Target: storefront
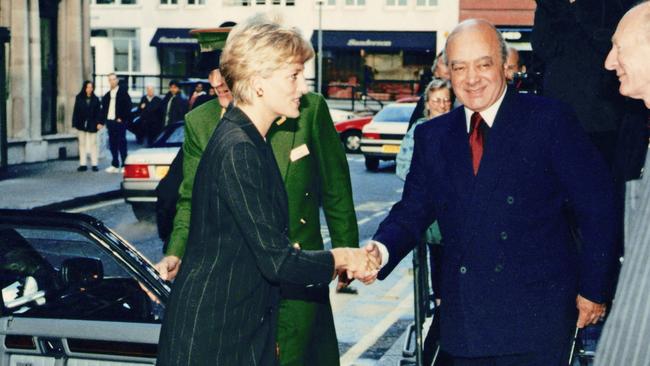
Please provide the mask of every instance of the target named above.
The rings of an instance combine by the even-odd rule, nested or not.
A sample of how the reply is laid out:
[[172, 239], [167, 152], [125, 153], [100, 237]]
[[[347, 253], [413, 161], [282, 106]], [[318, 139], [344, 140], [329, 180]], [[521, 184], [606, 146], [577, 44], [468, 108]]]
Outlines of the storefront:
[[181, 77], [206, 77], [206, 75], [201, 75], [196, 69], [196, 65], [199, 52], [198, 42], [196, 38], [189, 34], [190, 28], [159, 28], [156, 31], [149, 45], [157, 48], [157, 52], [160, 65], [160, 72], [162, 76]]
[[[420, 75], [426, 68], [430, 68], [435, 57], [436, 47], [436, 32], [399, 32], [377, 31], [322, 31], [323, 67], [323, 93], [330, 98], [355, 98], [364, 93], [378, 100], [394, 100], [407, 96], [417, 94]], [[312, 45], [318, 50], [318, 34], [316, 30], [312, 37]]]

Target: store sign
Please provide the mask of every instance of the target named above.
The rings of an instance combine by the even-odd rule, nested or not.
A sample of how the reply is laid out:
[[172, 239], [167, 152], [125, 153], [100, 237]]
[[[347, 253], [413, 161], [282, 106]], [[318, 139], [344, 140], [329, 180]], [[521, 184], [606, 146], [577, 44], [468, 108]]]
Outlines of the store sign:
[[363, 40], [359, 40], [352, 38], [347, 41], [347, 46], [352, 47], [392, 47], [392, 41], [388, 40], [373, 40], [369, 39]]
[[170, 37], [162, 36], [158, 39], [158, 44], [198, 44], [198, 39], [194, 38]]
[[508, 41], [514, 41], [521, 40], [522, 38], [522, 33], [518, 31], [502, 31], [501, 33], [503, 38]]

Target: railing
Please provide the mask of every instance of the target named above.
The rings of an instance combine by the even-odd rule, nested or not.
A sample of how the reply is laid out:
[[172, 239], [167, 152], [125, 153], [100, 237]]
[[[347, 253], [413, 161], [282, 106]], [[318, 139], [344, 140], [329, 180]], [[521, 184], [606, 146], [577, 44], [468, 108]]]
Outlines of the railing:
[[[134, 74], [125, 74], [115, 73], [118, 78], [127, 88], [132, 99], [137, 102], [146, 93], [146, 86], [153, 86], [155, 95], [164, 95], [168, 90], [168, 83], [172, 80], [183, 80], [187, 77], [183, 75], [156, 75]], [[93, 78], [95, 86], [95, 93], [99, 96], [104, 95], [110, 88], [108, 81], [108, 74], [93, 74]]]

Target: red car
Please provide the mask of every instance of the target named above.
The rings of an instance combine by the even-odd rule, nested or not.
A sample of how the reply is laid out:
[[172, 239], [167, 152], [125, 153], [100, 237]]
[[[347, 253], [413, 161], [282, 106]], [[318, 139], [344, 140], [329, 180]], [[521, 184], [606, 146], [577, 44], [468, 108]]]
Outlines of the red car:
[[[360, 144], [363, 127], [372, 120], [373, 115], [362, 116], [334, 123], [335, 128], [338, 133], [347, 153], [360, 153]], [[408, 103], [417, 102], [420, 98], [417, 96], [416, 96], [402, 98], [397, 100], [396, 103]]]

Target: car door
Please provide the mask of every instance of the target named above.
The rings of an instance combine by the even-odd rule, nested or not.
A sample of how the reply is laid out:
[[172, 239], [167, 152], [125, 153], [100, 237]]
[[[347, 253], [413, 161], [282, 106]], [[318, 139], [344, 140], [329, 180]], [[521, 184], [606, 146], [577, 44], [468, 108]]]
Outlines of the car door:
[[[169, 289], [157, 275], [151, 264], [126, 242], [100, 222], [86, 215], [16, 210], [0, 210], [0, 286], [2, 290], [0, 313], [0, 365], [20, 366], [73, 365], [77, 366], [140, 365], [155, 364], [160, 326]], [[153, 302], [141, 288], [141, 284], [160, 299], [161, 303]]]

